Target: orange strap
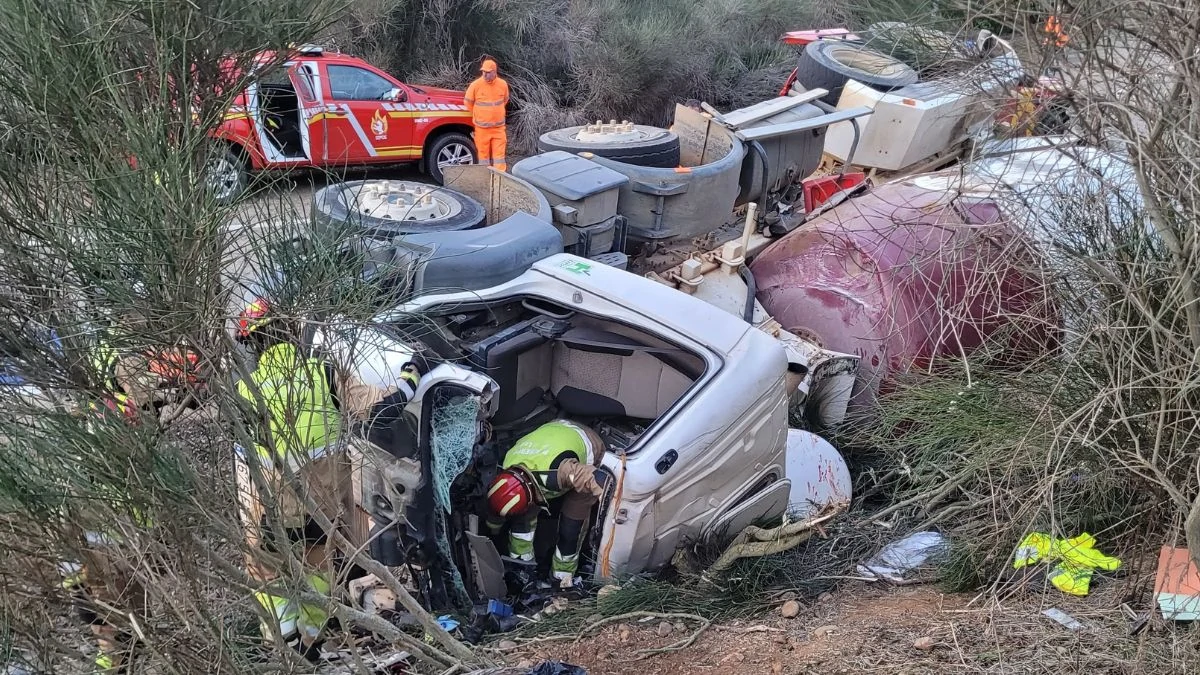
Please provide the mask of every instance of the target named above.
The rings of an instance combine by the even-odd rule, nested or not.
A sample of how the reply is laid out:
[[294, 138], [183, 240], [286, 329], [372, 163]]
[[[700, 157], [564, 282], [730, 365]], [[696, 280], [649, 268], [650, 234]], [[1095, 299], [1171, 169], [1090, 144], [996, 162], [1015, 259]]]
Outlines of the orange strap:
[[623, 452], [621, 455], [621, 474], [619, 478], [613, 500], [610, 506], [610, 512], [613, 513], [613, 523], [609, 533], [609, 537], [601, 556], [600, 573], [602, 578], [611, 578], [610, 554], [614, 544], [617, 513], [622, 496], [623, 488], [623, 482], [626, 471], [626, 456]]

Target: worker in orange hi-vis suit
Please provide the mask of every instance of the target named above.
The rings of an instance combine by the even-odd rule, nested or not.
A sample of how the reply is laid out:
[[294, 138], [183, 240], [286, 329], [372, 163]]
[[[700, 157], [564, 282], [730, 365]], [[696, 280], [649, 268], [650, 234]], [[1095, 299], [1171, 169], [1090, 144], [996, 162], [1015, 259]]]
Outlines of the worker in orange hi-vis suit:
[[474, 139], [480, 163], [490, 165], [501, 171], [507, 171], [506, 154], [507, 141], [506, 132], [506, 106], [509, 100], [509, 87], [506, 81], [498, 76], [498, 67], [495, 60], [488, 58], [481, 63], [481, 76], [470, 84], [464, 96], [464, 103], [471, 113], [474, 127]]
[[1069, 42], [1069, 37], [1065, 31], [1062, 22], [1058, 16], [1054, 15], [1050, 15], [1043, 28], [1043, 32], [1047, 35], [1046, 43], [1051, 44], [1059, 48], [1065, 47]]

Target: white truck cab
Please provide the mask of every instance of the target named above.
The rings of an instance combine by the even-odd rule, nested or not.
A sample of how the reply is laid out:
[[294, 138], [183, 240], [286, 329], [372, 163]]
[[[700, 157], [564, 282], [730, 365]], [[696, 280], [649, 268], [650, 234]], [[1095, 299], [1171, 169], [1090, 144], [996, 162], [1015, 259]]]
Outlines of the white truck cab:
[[781, 516], [790, 506], [806, 513], [849, 501], [849, 477], [843, 461], [829, 445], [809, 444], [820, 457], [804, 463], [799, 483], [788, 472], [788, 360], [783, 343], [716, 306], [640, 276], [566, 253], [542, 259], [511, 281], [484, 290], [427, 294], [377, 316], [371, 327], [321, 338], [327, 349], [369, 381], [388, 382], [416, 348], [442, 362], [425, 377], [399, 429], [369, 431], [356, 465], [357, 502], [374, 521], [372, 554], [387, 565], [413, 564], [430, 571], [428, 593], [453, 598], [456, 588], [477, 599], [504, 593], [495, 573], [501, 562], [483, 527], [482, 494], [511, 442], [549, 420], [564, 417], [593, 427], [609, 445], [602, 464], [614, 477], [593, 519], [581, 569], [599, 577], [618, 577], [666, 565], [680, 545], [708, 537], [732, 537], [749, 524]]

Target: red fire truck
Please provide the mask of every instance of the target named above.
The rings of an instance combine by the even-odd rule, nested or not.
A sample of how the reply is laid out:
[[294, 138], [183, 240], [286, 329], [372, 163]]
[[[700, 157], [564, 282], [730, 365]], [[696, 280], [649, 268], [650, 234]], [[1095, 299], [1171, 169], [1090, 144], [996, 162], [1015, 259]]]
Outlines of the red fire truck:
[[256, 77], [227, 112], [215, 136], [225, 147], [210, 162], [207, 179], [216, 200], [229, 203], [246, 188], [251, 172], [297, 168], [337, 168], [419, 161], [423, 170], [439, 184], [442, 180], [441, 166], [474, 163], [476, 155], [469, 116], [460, 91], [405, 84], [358, 58], [312, 46], [303, 46], [281, 66]]

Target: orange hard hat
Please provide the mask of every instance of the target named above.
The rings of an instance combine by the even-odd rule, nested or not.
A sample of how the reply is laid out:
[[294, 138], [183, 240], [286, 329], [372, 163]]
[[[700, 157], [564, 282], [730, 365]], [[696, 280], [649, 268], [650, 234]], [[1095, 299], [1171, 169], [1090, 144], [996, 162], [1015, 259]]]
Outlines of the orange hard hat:
[[492, 512], [502, 518], [524, 515], [534, 503], [534, 492], [529, 483], [529, 478], [522, 472], [518, 470], [507, 469], [500, 472], [492, 482], [487, 494], [489, 507]]
[[493, 59], [489, 58], [482, 61], [480, 70], [483, 72], [496, 72], [498, 69], [498, 63]]

